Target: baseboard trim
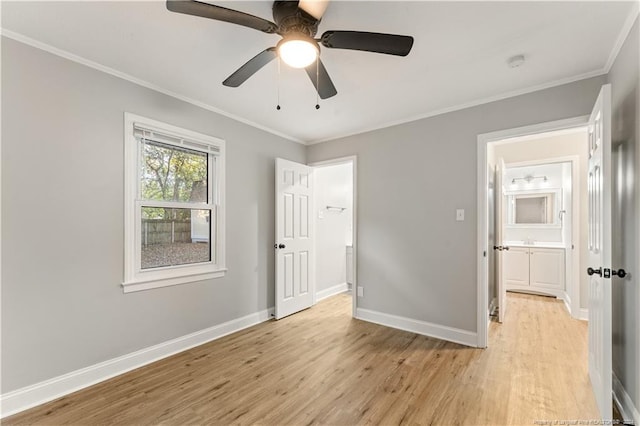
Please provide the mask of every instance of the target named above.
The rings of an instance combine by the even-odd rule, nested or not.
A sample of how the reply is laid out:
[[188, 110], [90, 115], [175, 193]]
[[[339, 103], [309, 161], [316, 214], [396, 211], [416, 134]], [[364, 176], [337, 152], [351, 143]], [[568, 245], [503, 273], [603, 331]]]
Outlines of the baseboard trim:
[[[496, 314], [498, 308], [497, 303], [497, 298], [493, 298], [490, 303], [489, 308], [489, 316], [492, 316]], [[490, 323], [490, 318], [489, 321]]]
[[239, 318], [149, 347], [134, 352], [84, 368], [0, 395], [0, 419], [47, 402], [151, 363], [189, 349], [217, 339], [268, 320], [272, 316], [273, 308], [262, 311]]
[[588, 321], [589, 316], [588, 309], [586, 308], [580, 308], [579, 312], [579, 316], [578, 319], [581, 320]]
[[316, 302], [320, 301], [327, 298], [343, 292], [348, 291], [348, 285], [345, 281], [345, 283], [339, 284], [323, 290], [316, 292]]
[[566, 309], [568, 314], [571, 316], [572, 316], [571, 304], [570, 299], [562, 297], [564, 298], [560, 299], [562, 300]]
[[477, 338], [477, 333], [469, 331], [413, 319], [384, 313], [361, 308], [356, 309], [356, 318], [362, 320], [378, 324], [385, 326], [415, 333], [473, 347], [477, 347], [478, 343]]
[[631, 421], [636, 425], [640, 425], [640, 413], [638, 409], [634, 404], [633, 401], [614, 372], [613, 377], [613, 394], [614, 400], [624, 420], [626, 424]]

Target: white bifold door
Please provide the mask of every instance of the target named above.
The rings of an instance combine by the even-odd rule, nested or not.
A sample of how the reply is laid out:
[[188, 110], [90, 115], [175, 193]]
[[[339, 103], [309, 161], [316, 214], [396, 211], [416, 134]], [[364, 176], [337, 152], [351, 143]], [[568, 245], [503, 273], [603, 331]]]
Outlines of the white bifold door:
[[601, 417], [606, 420], [612, 419], [612, 350], [611, 251], [612, 166], [611, 159], [611, 92], [610, 85], [604, 85], [601, 90], [589, 120], [588, 137], [589, 150], [588, 169], [588, 240], [589, 262], [588, 266], [589, 322], [589, 340], [588, 344], [589, 356], [589, 374]]
[[275, 271], [276, 278], [275, 293], [275, 318], [279, 319], [312, 306], [313, 302], [314, 280], [314, 250], [312, 213], [313, 189], [312, 168], [305, 165], [278, 158], [276, 162], [276, 209]]

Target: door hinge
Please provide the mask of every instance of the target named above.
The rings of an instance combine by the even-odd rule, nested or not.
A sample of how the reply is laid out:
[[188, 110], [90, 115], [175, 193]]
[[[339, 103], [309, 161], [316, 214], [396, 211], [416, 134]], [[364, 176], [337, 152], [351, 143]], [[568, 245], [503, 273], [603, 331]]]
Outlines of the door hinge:
[[483, 251], [483, 257], [487, 257], [487, 251], [485, 251], [487, 250]]

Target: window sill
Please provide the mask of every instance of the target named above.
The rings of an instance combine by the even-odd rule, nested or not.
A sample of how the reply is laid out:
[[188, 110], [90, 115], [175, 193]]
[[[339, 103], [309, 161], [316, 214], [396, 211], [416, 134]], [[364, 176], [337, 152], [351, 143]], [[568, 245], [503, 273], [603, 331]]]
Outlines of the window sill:
[[227, 268], [209, 272], [163, 279], [157, 279], [145, 280], [143, 279], [126, 281], [122, 283], [123, 291], [125, 293], [135, 292], [157, 288], [172, 286], [211, 279], [220, 278], [226, 274]]

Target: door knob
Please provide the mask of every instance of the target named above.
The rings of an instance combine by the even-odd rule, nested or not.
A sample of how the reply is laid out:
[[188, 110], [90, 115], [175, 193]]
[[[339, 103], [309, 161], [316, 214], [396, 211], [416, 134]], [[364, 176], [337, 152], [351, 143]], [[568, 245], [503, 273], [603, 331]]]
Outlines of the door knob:
[[504, 246], [503, 249], [503, 250], [508, 251], [510, 248], [508, 246]]
[[279, 243], [281, 244], [276, 244], [278, 243], [274, 244], [274, 248], [277, 249], [282, 249], [286, 248], [285, 244]]
[[594, 269], [590, 267], [588, 267], [587, 272], [588, 275], [591, 276], [595, 274], [600, 275], [598, 276], [602, 277], [602, 269], [600, 268]]
[[620, 269], [616, 270], [615, 269], [611, 271], [612, 275], [617, 276], [620, 278], [624, 278], [627, 274], [625, 270], [624, 269]]

